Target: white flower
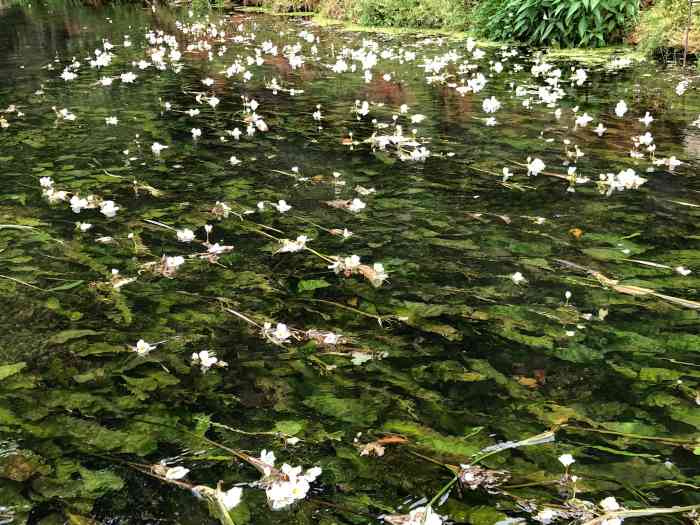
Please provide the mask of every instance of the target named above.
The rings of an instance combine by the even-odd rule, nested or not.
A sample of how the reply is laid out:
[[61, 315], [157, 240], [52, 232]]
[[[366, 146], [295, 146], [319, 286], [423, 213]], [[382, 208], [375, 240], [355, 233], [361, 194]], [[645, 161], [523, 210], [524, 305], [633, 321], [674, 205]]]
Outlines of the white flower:
[[593, 130], [600, 138], [607, 130], [608, 129], [604, 127], [602, 123], [599, 123], [598, 126]]
[[620, 100], [617, 104], [615, 108], [615, 114], [620, 118], [624, 116], [628, 109], [627, 105], [624, 100]]
[[575, 462], [575, 461], [574, 457], [570, 454], [564, 454], [558, 457], [558, 459], [560, 463], [566, 467], [568, 467]]
[[675, 156], [670, 156], [667, 161], [669, 168], [670, 171], [672, 171], [678, 166], [682, 164], [682, 161], [678, 160]]
[[510, 277], [514, 284], [518, 285], [522, 284], [527, 283], [527, 281], [524, 277], [521, 272], [514, 272]]
[[505, 167], [501, 169], [503, 174], [502, 182], [506, 182], [509, 178], [513, 177], [514, 174], [510, 171], [508, 167]]
[[97, 82], [103, 86], [109, 86], [113, 83], [113, 79], [109, 77], [103, 77]]
[[593, 119], [591, 116], [586, 113], [585, 113], [581, 116], [576, 118], [575, 123], [576, 126], [586, 127]]
[[67, 69], [65, 70], [64, 70], [60, 76], [64, 81], [69, 81], [74, 80], [77, 76], [75, 73]]
[[121, 81], [124, 83], [133, 83], [137, 77], [133, 72], [129, 72], [125, 73], [122, 73], [120, 76]]
[[182, 265], [185, 261], [184, 257], [180, 256], [167, 256], [164, 261], [165, 267], [169, 270], [173, 271]]
[[293, 207], [284, 200], [279, 200], [277, 204], [273, 203], [270, 204], [277, 209], [280, 213], [284, 213], [288, 211]]
[[527, 160], [528, 175], [537, 175], [545, 169], [545, 164], [542, 160], [538, 158], [532, 159], [529, 156]]
[[155, 348], [155, 346], [149, 343], [142, 339], [140, 339], [133, 348], [136, 353], [140, 356], [145, 356]]
[[243, 489], [240, 487], [233, 487], [227, 491], [223, 492], [217, 489], [217, 500], [222, 504], [224, 508], [228, 511], [236, 507], [241, 502]]
[[360, 257], [357, 255], [353, 255], [345, 258], [343, 262], [344, 262], [345, 268], [350, 269], [348, 270], [353, 270], [360, 266]]
[[358, 198], [354, 198], [348, 207], [348, 210], [354, 212], [358, 212], [360, 211], [366, 207], [366, 203], [363, 202], [363, 201]]
[[692, 273], [692, 271], [688, 269], [683, 266], [677, 266], [674, 270], [679, 274], [683, 276], [686, 276]]
[[81, 198], [77, 195], [73, 195], [70, 201], [71, 210], [75, 213], [80, 213], [82, 209], [86, 209], [89, 205], [88, 200], [84, 198]]
[[[286, 507], [297, 501], [305, 498], [310, 488], [310, 484], [321, 474], [321, 469], [317, 467], [309, 469], [303, 475], [301, 467], [293, 467], [285, 463], [280, 469], [285, 478], [278, 478], [269, 483], [266, 488], [266, 493], [269, 504], [273, 510], [278, 510]], [[266, 473], [266, 477], [270, 475]]]
[[334, 345], [338, 343], [341, 338], [339, 335], [331, 332], [328, 333], [324, 335], [323, 342], [325, 344]]
[[[355, 191], [361, 195], [366, 196], [372, 194], [376, 192], [375, 188], [366, 188], [359, 185], [355, 187]], [[336, 172], [334, 172], [334, 177], [336, 173], [339, 178], [340, 174]]]
[[233, 166], [234, 166], [241, 163], [241, 161], [235, 156], [231, 156], [229, 159], [229, 163]]
[[105, 120], [106, 125], [112, 125], [114, 126], [118, 124], [118, 118], [114, 116], [109, 116], [111, 117], [106, 117]]
[[116, 216], [116, 212], [121, 208], [113, 202], [115, 201], [107, 200], [100, 203], [100, 212], [108, 218], [112, 218]]
[[160, 155], [161, 151], [168, 148], [168, 146], [163, 145], [157, 142], [155, 142], [151, 147], [152, 151], [156, 156]]
[[165, 478], [169, 480], [178, 480], [183, 478], [191, 471], [187, 468], [180, 466], [176, 467], [168, 468], [165, 474]]
[[534, 520], [538, 521], [544, 525], [548, 525], [552, 523], [553, 520], [557, 518], [558, 514], [555, 510], [546, 508], [544, 509], [534, 516]]
[[76, 224], [76, 228], [80, 230], [81, 232], [85, 232], [89, 230], [93, 227], [93, 225], [89, 223], [77, 222]]
[[189, 229], [186, 228], [181, 230], [177, 230], [176, 233], [178, 240], [182, 242], [190, 242], [195, 239], [195, 235], [193, 231]]
[[192, 128], [191, 131], [191, 133], [194, 139], [195, 139], [199, 138], [202, 134], [202, 133], [201, 129], [197, 128]]
[[299, 235], [295, 241], [291, 241], [287, 239], [282, 239], [283, 246], [276, 253], [286, 253], [297, 252], [303, 250], [306, 246], [306, 242], [308, 241], [308, 237], [305, 235]]
[[221, 201], [217, 201], [213, 209], [212, 208], [212, 213], [222, 216], [225, 218], [229, 217], [231, 211], [231, 207], [226, 203]]
[[193, 362], [200, 364], [201, 368], [205, 371], [212, 367], [221, 363], [215, 356], [215, 354], [205, 350], [198, 353], [193, 353], [191, 357]]
[[50, 177], [41, 177], [39, 180], [40, 186], [43, 188], [50, 188], [52, 187], [54, 183], [52, 178]]
[[494, 113], [500, 109], [501, 104], [494, 96], [491, 97], [484, 100], [482, 106], [483, 110], [487, 113]]
[[416, 115], [411, 116], [411, 123], [416, 124], [421, 123], [426, 118], [425, 115], [420, 114], [416, 114]]
[[575, 74], [573, 78], [578, 86], [580, 86], [584, 84], [587, 78], [587, 74], [585, 70], [581, 69], [575, 70]]
[[678, 96], [682, 96], [686, 91], [690, 84], [690, 80], [683, 80], [676, 85], [675, 91]]
[[653, 140], [653, 136], [648, 132], [647, 132], [643, 135], [641, 135], [637, 137], [641, 145], [648, 145], [652, 144]]
[[285, 341], [291, 337], [291, 334], [286, 324], [278, 323], [273, 334], [274, 338], [281, 341]]
[[271, 466], [269, 467], [274, 467], [274, 466], [276, 459], [275, 455], [273, 451], [268, 451], [264, 448], [261, 452], [260, 457], [260, 461], [265, 464]]
[[215, 243], [211, 245], [208, 248], [207, 252], [210, 254], [218, 255], [224, 253], [233, 249], [233, 246], [228, 246], [220, 245], [219, 243]]
[[655, 120], [647, 110], [644, 117], [640, 118], [639, 117], [639, 122], [644, 123], [646, 128], [647, 127]]
[[599, 504], [601, 508], [608, 512], [616, 511], [620, 509], [620, 505], [619, 504], [614, 497], [610, 496], [602, 500]]
[[63, 108], [65, 109], [61, 109], [58, 113], [58, 116], [63, 119], [69, 121], [73, 121], [77, 119], [76, 115], [71, 112], [66, 108]]
[[620, 191], [624, 189], [637, 189], [648, 180], [639, 176], [631, 168], [622, 171], [617, 174], [610, 173], [606, 175], [601, 175], [601, 179], [605, 183], [609, 185], [609, 193], [616, 189]]

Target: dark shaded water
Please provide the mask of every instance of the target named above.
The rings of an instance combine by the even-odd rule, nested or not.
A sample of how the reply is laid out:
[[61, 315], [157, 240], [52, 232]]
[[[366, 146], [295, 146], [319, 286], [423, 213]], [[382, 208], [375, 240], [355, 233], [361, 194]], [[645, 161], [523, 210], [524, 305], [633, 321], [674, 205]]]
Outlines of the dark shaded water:
[[[202, 436], [254, 456], [273, 449], [279, 461], [324, 470], [304, 500], [286, 510], [271, 512], [262, 489], [246, 485], [232, 518], [239, 523], [365, 523], [427, 503], [453, 477], [447, 465], [470, 464], [487, 446], [555, 431], [554, 442], [509, 448], [483, 459], [482, 466], [509, 472], [510, 480], [451, 491], [435, 510], [458, 524], [533, 523], [551, 508], [566, 522], [603, 513], [597, 502], [612, 495], [628, 509], [699, 504], [700, 400], [699, 382], [700, 182], [697, 176], [700, 98], [693, 82], [681, 96], [674, 91], [684, 76], [677, 67], [592, 56], [586, 64], [492, 46], [479, 59], [464, 39], [349, 33], [296, 20], [243, 14], [211, 15], [211, 25], [192, 26], [203, 15], [127, 7], [96, 9], [58, 5], [0, 8], [0, 228], [0, 519], [12, 523], [209, 523], [206, 503], [146, 471], [161, 460], [191, 469], [184, 482], [212, 487], [254, 483], [260, 474]], [[622, 191], [597, 182], [600, 175], [629, 169], [647, 180], [640, 187]], [[355, 255], [368, 265], [337, 274], [328, 268], [334, 256]], [[229, 365], [202, 370], [191, 354], [210, 351]], [[639, 145], [640, 159], [631, 158], [632, 138], [651, 132], [656, 152]], [[383, 456], [361, 455], [364, 445], [389, 436]], [[417, 142], [373, 148], [372, 137], [412, 138]], [[281, 249], [302, 234], [310, 250], [278, 254]], [[487, 85], [475, 93], [459, 88], [482, 72]], [[679, 514], [638, 520], [648, 523], [691, 522]], [[544, 160], [544, 173], [528, 177], [527, 158]], [[292, 336], [262, 330], [265, 322], [287, 324]], [[97, 49], [114, 54], [108, 65], [91, 67]], [[548, 84], [564, 91], [551, 105], [543, 102]], [[494, 95], [503, 107], [485, 114], [483, 100]], [[157, 347], [141, 356], [133, 349], [140, 338]], [[175, 230], [193, 229], [194, 242], [179, 242]], [[378, 57], [368, 79], [362, 73], [370, 52]], [[77, 215], [68, 200], [92, 196]], [[630, 110], [618, 118], [613, 108], [623, 98]], [[356, 212], [345, 209], [355, 197], [367, 206]], [[584, 127], [574, 123], [585, 111], [595, 119]], [[588, 71], [580, 86], [571, 77], [579, 67]], [[571, 453], [576, 462], [566, 469], [557, 458]], [[531, 68], [546, 61], [553, 65], [536, 76]], [[659, 161], [672, 157], [684, 162], [673, 169]], [[574, 163], [580, 184], [565, 180]], [[648, 110], [655, 120], [647, 127], [639, 121]], [[341, 57], [353, 70], [332, 69]], [[234, 249], [211, 254], [214, 242]], [[592, 131], [600, 121], [608, 130], [600, 137]], [[113, 218], [106, 200], [119, 206]], [[168, 147], [155, 156], [154, 142]], [[515, 175], [503, 181], [504, 166]]]

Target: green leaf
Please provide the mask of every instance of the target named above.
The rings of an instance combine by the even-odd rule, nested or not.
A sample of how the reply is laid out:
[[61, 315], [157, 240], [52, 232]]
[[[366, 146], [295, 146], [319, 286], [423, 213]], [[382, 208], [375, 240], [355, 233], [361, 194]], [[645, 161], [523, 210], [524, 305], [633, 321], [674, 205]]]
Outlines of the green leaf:
[[48, 339], [47, 343], [51, 345], [58, 345], [63, 344], [71, 340], [83, 338], [89, 336], [100, 335], [104, 332], [100, 332], [88, 329], [70, 329], [72, 330], [67, 330], [56, 333], [52, 337]]
[[75, 280], [77, 281], [73, 281], [65, 283], [56, 287], [55, 287], [45, 290], [47, 292], [61, 291], [68, 290], [75, 288], [79, 286], [85, 282], [86, 281], [80, 280]]
[[295, 435], [302, 431], [305, 426], [306, 426], [306, 422], [302, 420], [283, 420], [275, 423], [275, 430], [284, 434], [291, 435]]
[[316, 279], [314, 280], [302, 280], [298, 282], [297, 289], [299, 293], [315, 290], [321, 288], [329, 287], [330, 283], [323, 279]]
[[25, 362], [17, 362], [19, 363], [4, 365], [0, 365], [0, 380], [2, 380], [18, 373], [22, 370], [27, 366]]

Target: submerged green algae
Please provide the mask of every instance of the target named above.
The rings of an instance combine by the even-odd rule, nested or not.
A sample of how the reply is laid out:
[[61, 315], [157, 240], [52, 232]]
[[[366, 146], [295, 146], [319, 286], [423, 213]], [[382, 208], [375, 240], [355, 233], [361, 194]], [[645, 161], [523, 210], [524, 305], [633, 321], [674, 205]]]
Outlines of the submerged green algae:
[[[146, 25], [172, 30], [182, 14], [116, 8], [108, 12], [68, 8], [61, 14], [34, 9], [0, 13], [23, 23], [0, 30], [12, 45], [1, 58], [0, 107], [16, 104], [26, 117], [7, 112], [10, 127], [0, 131], [3, 189], [0, 195], [0, 432], [0, 505], [16, 522], [97, 521], [199, 523], [208, 521], [207, 506], [192, 495], [134, 468], [167, 459], [190, 468], [190, 481], [211, 486], [257, 481], [258, 473], [205, 438], [257, 456], [264, 447], [294, 465], [320, 465], [324, 472], [307, 500], [282, 513], [269, 511], [262, 490], [247, 489], [234, 523], [371, 523], [381, 514], [406, 511], [406, 500], [431, 499], [453, 475], [440, 464], [470, 464], [483, 448], [555, 430], [556, 441], [505, 449], [483, 460], [483, 466], [511, 472], [506, 488], [455, 491], [439, 512], [460, 523], [495, 523], [508, 517], [529, 517], [522, 505], [557, 506], [571, 494], [558, 457], [571, 452], [578, 496], [595, 502], [613, 494], [628, 508], [697, 504], [698, 395], [698, 311], [660, 298], [622, 293], [590, 273], [697, 302], [699, 253], [695, 133], [688, 125], [700, 110], [696, 93], [678, 101], [673, 92], [675, 73], [650, 64], [616, 70], [604, 67], [589, 71], [590, 81], [564, 103], [579, 104], [614, 128], [606, 138], [580, 137], [591, 175], [627, 166], [628, 134], [644, 132], [642, 125], [612, 122], [611, 109], [620, 97], [635, 102], [638, 111], [654, 108], [656, 141], [688, 164], [672, 173], [659, 168], [639, 191], [604, 196], [588, 186], [569, 193], [563, 181], [520, 176], [502, 184], [500, 170], [510, 160], [537, 154], [556, 167], [561, 147], [540, 140], [540, 133], [561, 137], [544, 106], [526, 114], [517, 100], [496, 117], [507, 124], [488, 129], [477, 119], [479, 103], [423, 81], [424, 73], [415, 63], [381, 65], [398, 81], [335, 75], [313, 62], [298, 71], [277, 60], [260, 66], [250, 84], [219, 78], [232, 57], [188, 56], [181, 73], [142, 71], [136, 85], [96, 88], [97, 73], [66, 84], [46, 67], [58, 52], [64, 62], [89, 53], [105, 38], [119, 43], [127, 32], [135, 45], [119, 51], [115, 73], [139, 59]], [[423, 163], [405, 163], [362, 143], [375, 129], [351, 111], [356, 100], [372, 100], [372, 116], [387, 122], [403, 103], [427, 118], [419, 127], [434, 154]], [[390, 276], [380, 289], [358, 275], [343, 278], [311, 253], [277, 253], [281, 244], [258, 231], [294, 239], [303, 234], [320, 254], [360, 255], [363, 261], [383, 262]], [[79, 215], [42, 199], [38, 181], [51, 176], [57, 187], [114, 198], [121, 208], [114, 219], [86, 209]], [[213, 224], [212, 240], [235, 248], [214, 260], [190, 257], [174, 276], [156, 272], [162, 255], [195, 254], [199, 248], [179, 243], [171, 228], [191, 227], [203, 239], [203, 224]], [[333, 349], [313, 339], [278, 345], [233, 311], [252, 320], [341, 333], [348, 342]], [[240, 95], [256, 99], [271, 131], [235, 142], [225, 133], [245, 118]], [[382, 45], [434, 57], [448, 50], [440, 38], [380, 36]], [[234, 23], [257, 24], [261, 41], [285, 30], [290, 41], [309, 27], [301, 21], [251, 17]], [[218, 82], [219, 107], [203, 106], [197, 119], [185, 113], [208, 75]], [[377, 188], [357, 215], [321, 203], [354, 197], [356, 186]], [[313, 28], [335, 50], [368, 37]], [[202, 372], [190, 355], [211, 350], [229, 366]], [[277, 203], [280, 198], [294, 206], [288, 213], [241, 214], [263, 201]], [[364, 446], [391, 435], [406, 440], [386, 446], [383, 456], [361, 455]], [[263, 84], [273, 78], [305, 93], [273, 95]], [[145, 357], [132, 351], [139, 339], [160, 344]], [[76, 112], [75, 124], [58, 120], [50, 107]], [[508, 85], [494, 82], [487, 92], [508, 101]], [[528, 54], [517, 58], [527, 70], [511, 77], [523, 84], [532, 61]], [[218, 201], [230, 203], [233, 214], [212, 213]], [[150, 150], [153, 142], [170, 145], [156, 160]], [[355, 233], [348, 240], [329, 231], [346, 227]], [[38, 42], [45, 29], [64, 36]], [[117, 114], [120, 126], [106, 127], [104, 118]], [[205, 131], [197, 142], [190, 137], [194, 125]], [[90, 231], [75, 229], [78, 220], [94, 224]], [[684, 277], [673, 269], [679, 265], [696, 271]], [[311, 116], [321, 103], [323, 121]], [[120, 278], [136, 280], [114, 287]]]

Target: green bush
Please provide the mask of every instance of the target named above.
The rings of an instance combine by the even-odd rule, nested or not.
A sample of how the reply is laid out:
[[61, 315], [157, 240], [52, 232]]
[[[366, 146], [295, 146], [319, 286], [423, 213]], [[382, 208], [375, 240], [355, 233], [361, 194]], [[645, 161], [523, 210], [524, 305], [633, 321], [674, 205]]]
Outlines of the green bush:
[[466, 5], [463, 1], [455, 0], [358, 0], [353, 2], [348, 18], [360, 24], [370, 26], [405, 27], [464, 29], [468, 23], [468, 10]]
[[276, 13], [307, 12], [311, 12], [317, 9], [319, 4], [319, 0], [263, 0], [262, 7]]
[[484, 0], [480, 9], [482, 13], [476, 17], [485, 20], [485, 34], [490, 38], [501, 40], [515, 40], [531, 45], [548, 45], [564, 47], [597, 47], [621, 41], [626, 32], [639, 14], [639, 0]]
[[[689, 5], [687, 0], [658, 0], [654, 6], [643, 12], [638, 26], [632, 36], [633, 40], [637, 42], [641, 50], [648, 53], [661, 49], [680, 49], [684, 47], [686, 27], [687, 27]], [[700, 52], [700, 7], [695, 6], [693, 10], [693, 19], [689, 36], [689, 52], [694, 53]]]

